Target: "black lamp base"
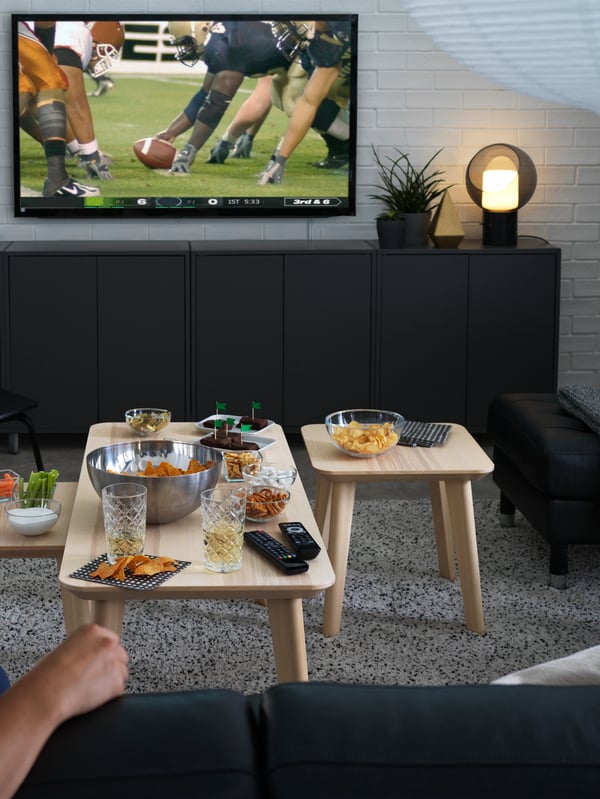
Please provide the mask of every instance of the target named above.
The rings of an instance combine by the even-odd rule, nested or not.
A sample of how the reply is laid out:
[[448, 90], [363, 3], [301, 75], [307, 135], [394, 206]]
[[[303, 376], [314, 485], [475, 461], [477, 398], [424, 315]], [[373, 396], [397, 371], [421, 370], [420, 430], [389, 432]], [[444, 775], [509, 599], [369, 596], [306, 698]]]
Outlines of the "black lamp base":
[[483, 209], [483, 232], [482, 241], [484, 246], [516, 246], [517, 242], [517, 211], [493, 212]]

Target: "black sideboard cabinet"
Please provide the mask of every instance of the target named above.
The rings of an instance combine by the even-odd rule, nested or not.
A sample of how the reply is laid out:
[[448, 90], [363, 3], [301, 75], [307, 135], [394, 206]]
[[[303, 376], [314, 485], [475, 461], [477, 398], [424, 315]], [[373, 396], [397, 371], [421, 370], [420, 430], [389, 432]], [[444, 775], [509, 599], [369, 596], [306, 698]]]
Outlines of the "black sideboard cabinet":
[[504, 391], [554, 391], [557, 379], [560, 249], [526, 238], [515, 248], [486, 248], [469, 241], [457, 249], [381, 250], [367, 241], [15, 242], [0, 248], [0, 376], [3, 387], [37, 398], [40, 406], [32, 415], [40, 432], [85, 432], [93, 422], [120, 419], [125, 408], [143, 405], [171, 408], [175, 419], [200, 419], [214, 411], [216, 402], [226, 402], [229, 413], [249, 413], [252, 401], [260, 401], [263, 413], [294, 433], [303, 424], [321, 421], [327, 412], [347, 407], [379, 407], [396, 410], [413, 419], [456, 421], [476, 432], [485, 432], [488, 401]]

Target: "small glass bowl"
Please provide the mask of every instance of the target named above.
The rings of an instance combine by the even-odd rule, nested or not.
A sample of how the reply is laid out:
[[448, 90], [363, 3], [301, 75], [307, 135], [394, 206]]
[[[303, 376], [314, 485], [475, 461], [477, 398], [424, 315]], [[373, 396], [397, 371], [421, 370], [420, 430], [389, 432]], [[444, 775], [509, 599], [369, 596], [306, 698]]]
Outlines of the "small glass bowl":
[[256, 486], [260, 487], [264, 486], [281, 489], [287, 489], [294, 484], [297, 476], [297, 469], [294, 465], [274, 463], [252, 463], [246, 466], [242, 470], [243, 478], [247, 484], [249, 489]]
[[19, 485], [20, 475], [12, 470], [10, 469], [0, 469], [0, 478], [1, 484], [0, 499], [0, 503], [2, 503], [16, 499], [19, 497]]
[[4, 512], [11, 527], [20, 534], [28, 536], [36, 536], [45, 533], [57, 522], [63, 508], [59, 501], [52, 499], [21, 499], [10, 501], [4, 505]]
[[253, 487], [249, 487], [246, 499], [246, 519], [255, 522], [262, 522], [269, 521], [278, 517], [285, 509], [291, 496], [289, 491], [285, 489], [268, 487], [269, 486], [257, 486]]
[[142, 436], [151, 436], [166, 428], [171, 420], [171, 413], [169, 410], [156, 408], [136, 408], [125, 411], [125, 420], [135, 434]]
[[373, 458], [386, 452], [398, 443], [405, 420], [403, 416], [395, 412], [370, 409], [351, 409], [336, 412], [328, 415], [325, 419], [325, 425], [330, 436], [332, 443], [341, 451], [353, 457], [362, 458]]
[[262, 460], [262, 454], [258, 451], [233, 451], [227, 450], [222, 453], [223, 473], [224, 479], [228, 482], [240, 482], [244, 480], [243, 471], [245, 467], [250, 465], [260, 467]]

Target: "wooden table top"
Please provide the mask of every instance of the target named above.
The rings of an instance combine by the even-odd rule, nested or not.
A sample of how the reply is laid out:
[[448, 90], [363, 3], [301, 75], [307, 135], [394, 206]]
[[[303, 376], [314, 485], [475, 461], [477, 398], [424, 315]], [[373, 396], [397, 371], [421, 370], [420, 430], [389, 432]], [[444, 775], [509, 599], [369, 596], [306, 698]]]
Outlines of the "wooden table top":
[[60, 557], [64, 549], [67, 532], [71, 517], [77, 484], [70, 482], [63, 482], [59, 480], [56, 484], [54, 498], [62, 503], [61, 514], [56, 524], [46, 533], [36, 536], [26, 536], [15, 531], [9, 524], [3, 510], [3, 503], [0, 503], [0, 557], [44, 557], [53, 558]]
[[324, 423], [302, 426], [301, 431], [313, 468], [321, 475], [330, 480], [346, 481], [350, 480], [371, 481], [383, 480], [448, 479], [476, 480], [493, 471], [493, 462], [466, 429], [461, 425], [453, 424], [444, 446], [428, 447], [414, 447], [394, 446], [387, 453], [371, 458], [356, 458], [342, 452], [333, 444]]
[[[70, 573], [106, 551], [101, 502], [90, 481], [84, 457], [60, 573], [60, 582], [80, 598], [95, 599], [114, 597], [130, 600], [153, 598], [230, 598], [309, 597], [333, 585], [335, 577], [324, 546], [318, 557], [310, 562], [308, 572], [288, 577], [246, 545], [244, 549], [242, 569], [234, 573], [220, 574], [208, 571], [201, 563], [201, 509], [168, 525], [147, 525], [145, 552], [154, 555], [167, 555], [177, 559], [191, 561], [191, 565], [152, 591], [140, 591], [115, 588], [69, 577]], [[321, 545], [322, 540], [303, 486], [299, 477], [291, 488], [291, 497], [285, 512], [276, 520], [259, 524], [248, 521], [245, 529], [263, 529], [283, 541], [278, 526], [279, 521], [301, 521]], [[124, 422], [98, 424], [91, 427], [86, 445], [86, 454], [97, 447], [138, 439]], [[293, 458], [281, 426], [274, 425], [260, 435], [276, 440], [263, 454], [265, 463], [293, 463]], [[173, 422], [158, 437], [190, 442], [203, 436], [191, 422]], [[225, 482], [221, 476], [219, 484], [231, 486], [243, 484]]]

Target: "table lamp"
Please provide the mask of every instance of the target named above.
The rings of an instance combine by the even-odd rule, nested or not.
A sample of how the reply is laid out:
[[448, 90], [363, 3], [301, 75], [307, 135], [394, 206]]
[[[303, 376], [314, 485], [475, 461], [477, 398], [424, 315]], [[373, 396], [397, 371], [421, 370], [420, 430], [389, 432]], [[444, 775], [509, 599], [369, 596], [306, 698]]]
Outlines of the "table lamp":
[[505, 144], [494, 144], [481, 149], [469, 162], [466, 172], [466, 187], [470, 197], [483, 211], [483, 244], [490, 246], [515, 246], [517, 242], [517, 211], [530, 200], [536, 188], [537, 176], [535, 167], [530, 157], [517, 147]]

